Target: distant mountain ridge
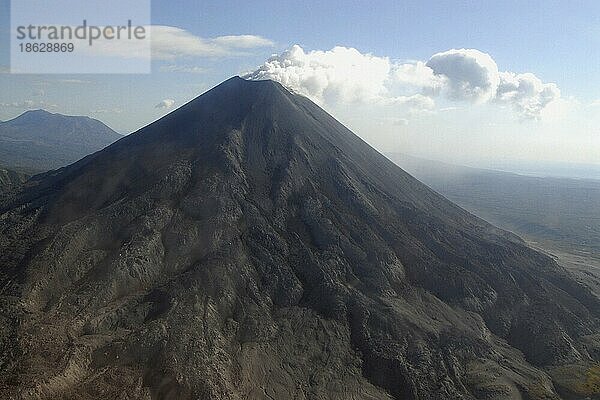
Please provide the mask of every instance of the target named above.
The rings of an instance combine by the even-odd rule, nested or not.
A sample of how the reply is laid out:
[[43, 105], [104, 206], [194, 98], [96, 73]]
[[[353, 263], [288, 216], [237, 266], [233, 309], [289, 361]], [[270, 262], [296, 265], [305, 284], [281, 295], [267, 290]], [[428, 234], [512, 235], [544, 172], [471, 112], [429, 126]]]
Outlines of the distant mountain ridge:
[[30, 110], [9, 121], [0, 122], [0, 164], [12, 169], [20, 170], [41, 171], [62, 167], [103, 148], [117, 140], [123, 137], [100, 121], [86, 116], [68, 116], [43, 110]]

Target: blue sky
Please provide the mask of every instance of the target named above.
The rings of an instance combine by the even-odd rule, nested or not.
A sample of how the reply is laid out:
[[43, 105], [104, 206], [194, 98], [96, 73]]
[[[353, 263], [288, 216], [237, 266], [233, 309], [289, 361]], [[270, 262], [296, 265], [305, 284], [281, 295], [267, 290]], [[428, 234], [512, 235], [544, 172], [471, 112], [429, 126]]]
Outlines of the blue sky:
[[[599, 99], [600, 95], [600, 3], [593, 1], [443, 1], [351, 1], [257, 1], [249, 3], [233, 1], [173, 1], [153, 0], [152, 5], [152, 25], [163, 27], [161, 33], [170, 39], [176, 34], [221, 48], [224, 54], [217, 55], [182, 49], [184, 54], [175, 56], [165, 48], [165, 57], [153, 59], [153, 73], [149, 75], [32, 75], [0, 74], [0, 120], [10, 119], [29, 108], [46, 108], [56, 112], [88, 115], [102, 120], [121, 133], [130, 132], [156, 119], [230, 76], [255, 71], [273, 54], [280, 55], [279, 60], [264, 67], [262, 77], [284, 80], [294, 89], [312, 98], [382, 151], [403, 151], [435, 158], [450, 158], [446, 151], [451, 143], [461, 143], [453, 157], [460, 161], [513, 158], [600, 163]], [[506, 77], [494, 85], [493, 93], [481, 92], [458, 93], [457, 88], [464, 83], [463, 75], [468, 65], [484, 66], [488, 54], [500, 73], [510, 72], [521, 85], [535, 81], [542, 88], [555, 83], [556, 91], [547, 102], [541, 89], [534, 93], [536, 97], [499, 99]], [[310, 71], [311, 78], [300, 82], [280, 68], [287, 56], [304, 65], [309, 62], [330, 63], [334, 76], [327, 72], [328, 85], [315, 89], [311, 82], [321, 79], [320, 71]], [[415, 83], [412, 75], [401, 82], [390, 83], [393, 72], [420, 61], [428, 72], [446, 80], [439, 85]], [[344, 66], [363, 61], [367, 67], [387, 62], [389, 69], [384, 82], [364, 75], [356, 78]], [[7, 65], [8, 0], [0, 0], [3, 41], [0, 64]], [[352, 96], [336, 97], [340, 93], [364, 93], [375, 96], [381, 106], [361, 105]], [[365, 86], [346, 87], [342, 79], [363, 80]], [[452, 49], [473, 49], [480, 53], [445, 54]], [[445, 58], [431, 70], [433, 56], [444, 52]], [[240, 35], [252, 35], [255, 44], [242, 45]], [[237, 37], [238, 43], [219, 41], [216, 37]], [[383, 85], [377, 92], [368, 93], [368, 84]], [[297, 43], [302, 52], [283, 53]], [[337, 47], [356, 50], [357, 54], [332, 50]], [[166, 27], [180, 29], [172, 33]]]
[[600, 87], [600, 2], [589, 1], [407, 1], [326, 1], [287, 2], [283, 1], [242, 2], [236, 1], [210, 2], [180, 1], [176, 7], [170, 2], [154, 0], [153, 5], [153, 23], [186, 27], [192, 32], [206, 37], [233, 34], [252, 33], [275, 40], [281, 48], [297, 43], [309, 49], [328, 49], [338, 45], [353, 47], [365, 52], [401, 59], [425, 59], [437, 52], [452, 48], [475, 48], [491, 54], [504, 69], [516, 71], [535, 71], [540, 77], [557, 82], [574, 95], [596, 98]]

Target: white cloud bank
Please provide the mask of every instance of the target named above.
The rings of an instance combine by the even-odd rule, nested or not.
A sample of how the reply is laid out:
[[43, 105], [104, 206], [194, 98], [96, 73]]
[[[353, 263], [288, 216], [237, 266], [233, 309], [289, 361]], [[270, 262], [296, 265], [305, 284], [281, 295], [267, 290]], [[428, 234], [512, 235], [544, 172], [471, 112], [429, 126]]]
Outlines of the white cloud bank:
[[335, 101], [339, 100], [344, 102], [369, 101], [381, 98], [387, 92], [385, 83], [390, 74], [391, 64], [388, 58], [364, 54], [353, 48], [335, 47], [328, 51], [312, 51], [307, 53], [298, 45], [294, 45], [280, 55], [273, 56], [254, 72], [250, 74], [248, 78], [257, 80], [266, 79], [276, 80], [285, 86], [319, 101]]
[[90, 56], [107, 57], [114, 57], [128, 59], [146, 59], [151, 55], [152, 60], [171, 61], [182, 58], [205, 57], [230, 57], [247, 55], [249, 50], [260, 48], [270, 47], [274, 45], [272, 41], [257, 35], [230, 35], [211, 38], [204, 38], [196, 35], [182, 28], [162, 25], [145, 26], [147, 40], [112, 40], [101, 38], [95, 40], [93, 46], [88, 46], [86, 40], [76, 42], [76, 48], [80, 49]]
[[257, 80], [272, 79], [297, 92], [305, 95], [322, 104], [351, 103], [371, 103], [398, 104], [409, 108], [413, 111], [434, 109], [435, 105], [434, 99], [438, 96], [443, 96], [451, 101], [476, 103], [509, 104], [522, 119], [540, 119], [545, 108], [554, 101], [560, 99], [560, 92], [556, 84], [543, 82], [532, 73], [500, 72], [496, 63], [490, 55], [474, 49], [454, 49], [435, 54], [426, 62], [418, 61], [408, 63], [394, 62], [388, 58], [362, 53], [353, 48], [338, 47], [325, 51], [318, 50], [306, 52], [298, 44], [283, 52], [270, 58], [256, 70], [246, 75], [245, 78]]
[[0, 102], [0, 108], [13, 109], [21, 109], [25, 110], [27, 109], [38, 108], [53, 109], [58, 107], [56, 104], [50, 103], [43, 100], [27, 100], [11, 102]]
[[176, 27], [155, 25], [151, 27], [150, 34], [152, 45], [152, 58], [158, 60], [171, 60], [181, 57], [220, 57], [240, 55], [244, 54], [244, 51], [249, 49], [273, 46], [273, 42], [260, 36], [252, 35], [230, 35], [207, 39], [199, 37], [183, 29]]
[[461, 101], [482, 102], [492, 101], [509, 104], [513, 107], [520, 117], [528, 119], [540, 119], [546, 106], [560, 98], [560, 91], [555, 83], [544, 83], [532, 73], [519, 74], [511, 72], [499, 72], [497, 65], [490, 55], [473, 49], [455, 49], [433, 55], [426, 65], [431, 68], [434, 74], [446, 79], [447, 95], [452, 99]]

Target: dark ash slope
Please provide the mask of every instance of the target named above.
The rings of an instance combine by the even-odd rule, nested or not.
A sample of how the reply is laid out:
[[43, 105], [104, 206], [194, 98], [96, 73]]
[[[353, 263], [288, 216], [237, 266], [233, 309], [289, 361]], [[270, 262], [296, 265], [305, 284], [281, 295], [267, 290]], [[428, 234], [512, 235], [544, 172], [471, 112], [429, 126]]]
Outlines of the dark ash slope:
[[[600, 300], [574, 281], [550, 259], [524, 246], [520, 240], [496, 229], [437, 195], [386, 159], [311, 102], [270, 81], [250, 82], [234, 77], [157, 122], [68, 167], [34, 178], [34, 183], [2, 204], [0, 218], [0, 316], [0, 397], [44, 398], [241, 399], [516, 399], [552, 399], [567, 389], [561, 379], [585, 379], [599, 359]], [[546, 371], [562, 371], [552, 381]]]

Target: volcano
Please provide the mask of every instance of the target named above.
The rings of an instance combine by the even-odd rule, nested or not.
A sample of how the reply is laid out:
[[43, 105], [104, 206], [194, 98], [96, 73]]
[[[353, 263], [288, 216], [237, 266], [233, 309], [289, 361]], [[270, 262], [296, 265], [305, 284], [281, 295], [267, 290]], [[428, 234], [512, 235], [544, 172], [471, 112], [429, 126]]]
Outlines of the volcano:
[[550, 258], [527, 247], [522, 240], [473, 216], [407, 174], [309, 100], [272, 81], [247, 81], [235, 76], [154, 123], [69, 166], [35, 176], [0, 202], [0, 398], [34, 399], [541, 399], [582, 398], [598, 394], [600, 363], [600, 300]]

